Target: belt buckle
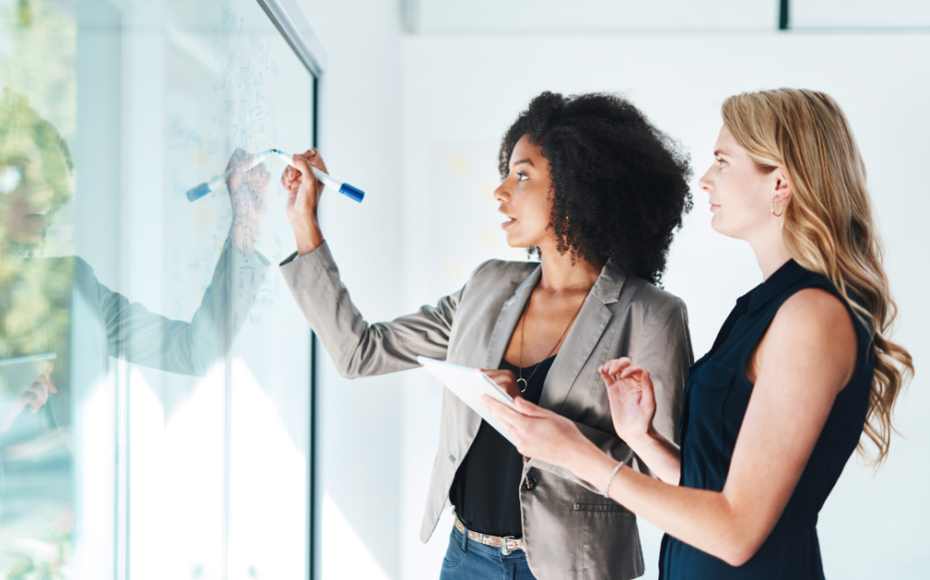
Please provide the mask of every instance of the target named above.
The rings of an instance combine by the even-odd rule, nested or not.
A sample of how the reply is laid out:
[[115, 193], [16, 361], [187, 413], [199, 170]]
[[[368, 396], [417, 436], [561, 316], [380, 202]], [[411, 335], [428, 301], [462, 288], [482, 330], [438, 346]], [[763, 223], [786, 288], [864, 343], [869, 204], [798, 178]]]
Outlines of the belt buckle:
[[507, 540], [515, 540], [514, 536], [506, 536], [501, 538], [502, 542], [501, 548], [501, 552], [502, 556], [506, 556], [511, 554], [513, 550], [510, 550], [507, 546]]

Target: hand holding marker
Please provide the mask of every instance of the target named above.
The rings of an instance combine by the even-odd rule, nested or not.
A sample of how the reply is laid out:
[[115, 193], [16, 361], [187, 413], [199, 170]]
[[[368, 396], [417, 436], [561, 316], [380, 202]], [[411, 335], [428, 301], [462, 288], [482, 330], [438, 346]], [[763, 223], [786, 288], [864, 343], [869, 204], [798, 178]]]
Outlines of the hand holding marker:
[[[364, 197], [364, 192], [346, 183], [341, 183], [315, 167], [310, 167], [318, 180], [326, 186], [335, 190], [358, 202], [362, 201]], [[187, 197], [191, 203], [225, 184], [227, 179], [235, 170], [231, 169], [222, 174], [187, 191]], [[257, 166], [270, 156], [277, 156], [293, 168], [292, 155], [276, 149], [271, 149], [255, 155], [252, 164], [245, 170], [248, 171]]]

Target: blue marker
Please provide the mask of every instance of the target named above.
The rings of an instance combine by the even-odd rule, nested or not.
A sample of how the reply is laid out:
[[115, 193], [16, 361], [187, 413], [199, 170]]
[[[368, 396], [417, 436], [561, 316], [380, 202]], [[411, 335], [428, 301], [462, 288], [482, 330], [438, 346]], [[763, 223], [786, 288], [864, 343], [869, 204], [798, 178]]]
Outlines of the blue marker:
[[[318, 180], [326, 186], [360, 203], [364, 198], [364, 192], [346, 183], [341, 183], [325, 173], [312, 166], [311, 169]], [[225, 184], [229, 176], [233, 174], [234, 169], [230, 169], [222, 174], [187, 191], [186, 195], [190, 202], [195, 201]], [[292, 155], [276, 149], [271, 149], [254, 156], [252, 164], [245, 171], [249, 171], [261, 163], [270, 156], [275, 155], [289, 165], [293, 166]]]

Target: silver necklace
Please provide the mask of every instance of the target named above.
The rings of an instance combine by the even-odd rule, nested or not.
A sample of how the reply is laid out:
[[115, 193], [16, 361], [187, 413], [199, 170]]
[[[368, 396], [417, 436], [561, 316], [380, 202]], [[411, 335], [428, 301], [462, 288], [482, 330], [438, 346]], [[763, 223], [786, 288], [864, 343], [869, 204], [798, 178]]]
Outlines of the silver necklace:
[[580, 312], [586, 300], [582, 300], [580, 306], [573, 316], [557, 341], [544, 359], [536, 365], [531, 374], [525, 380], [522, 376], [523, 364], [523, 355], [524, 337], [526, 321], [526, 316], [532, 296], [530, 296], [521, 315], [522, 322], [521, 329], [520, 364], [519, 377], [516, 382], [522, 394], [528, 388], [528, 382], [535, 374], [542, 362], [550, 358], [555, 350], [565, 337], [572, 324]]

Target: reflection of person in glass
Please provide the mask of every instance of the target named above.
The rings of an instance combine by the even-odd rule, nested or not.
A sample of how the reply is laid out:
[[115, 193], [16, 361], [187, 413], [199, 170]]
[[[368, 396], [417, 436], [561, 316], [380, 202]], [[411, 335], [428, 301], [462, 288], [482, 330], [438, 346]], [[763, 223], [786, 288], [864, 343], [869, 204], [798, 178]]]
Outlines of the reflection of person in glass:
[[[238, 150], [229, 161], [237, 169], [227, 181], [235, 218], [203, 301], [190, 322], [174, 321], [153, 313], [99, 283], [88, 263], [78, 257], [38, 258], [33, 255], [43, 244], [51, 218], [68, 199], [68, 186], [72, 165], [69, 149], [55, 128], [29, 107], [25, 98], [7, 89], [0, 101], [0, 361], [54, 352], [54, 363], [16, 403], [0, 410], [4, 477], [0, 478], [0, 485], [5, 485], [8, 499], [13, 497], [14, 487], [28, 485], [9, 468], [17, 457], [32, 456], [33, 461], [45, 459], [28, 445], [40, 440], [55, 448], [58, 463], [71, 464], [66, 445], [71, 440], [71, 416], [78, 418], [82, 395], [106, 378], [110, 357], [119, 357], [138, 364], [177, 373], [202, 376], [225, 354], [245, 320], [264, 278], [268, 262], [254, 250], [255, 236], [265, 211], [264, 196], [271, 178], [263, 165], [245, 173], [251, 158]], [[9, 520], [18, 506], [1, 505], [7, 513], [0, 513], [0, 546], [10, 532]], [[48, 492], [70, 494], [70, 482], [67, 476], [57, 489]], [[114, 227], [118, 224], [86, 224], [93, 227]], [[29, 406], [34, 413], [22, 413]]]

